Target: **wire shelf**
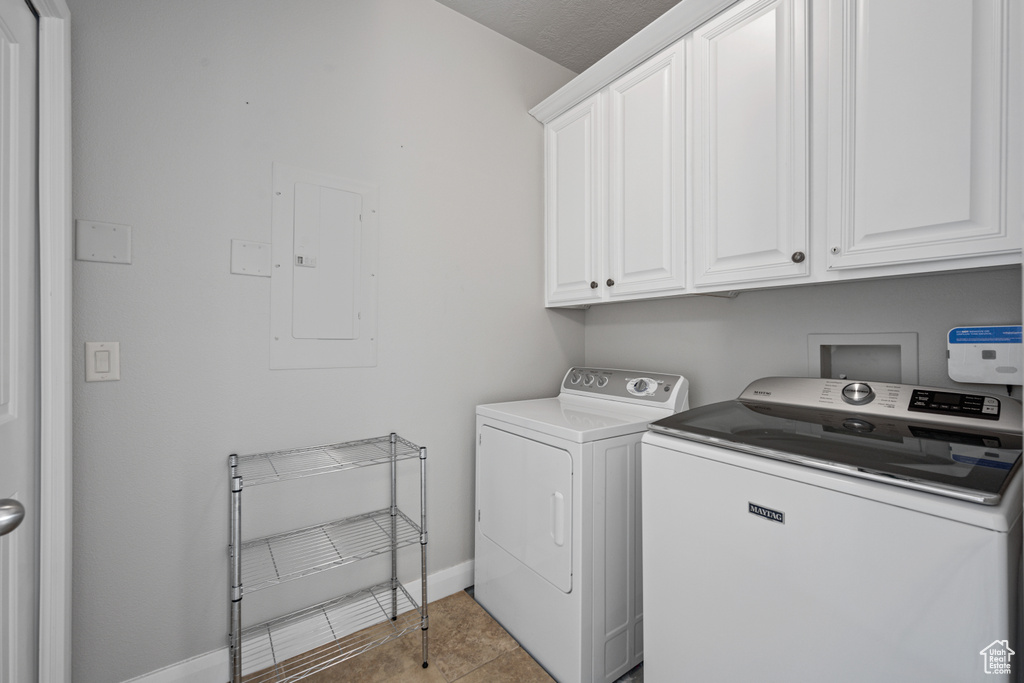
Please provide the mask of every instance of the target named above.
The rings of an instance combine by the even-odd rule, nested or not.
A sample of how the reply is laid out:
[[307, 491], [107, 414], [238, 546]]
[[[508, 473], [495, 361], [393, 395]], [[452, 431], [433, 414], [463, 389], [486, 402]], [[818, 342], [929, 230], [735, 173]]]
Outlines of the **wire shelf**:
[[[392, 458], [390, 435], [370, 439], [295, 449], [240, 456], [238, 458], [236, 472], [247, 487], [361, 467], [390, 463]], [[404, 460], [419, 456], [419, 447], [401, 437], [396, 437], [396, 460]]]
[[422, 627], [423, 620], [420, 608], [401, 584], [397, 584], [398, 614], [396, 621], [391, 621], [392, 588], [390, 581], [332, 600], [268, 622], [245, 629], [242, 633], [242, 666], [244, 683], [289, 683], [313, 674]]
[[[248, 541], [242, 544], [242, 585], [245, 593], [254, 592], [274, 585], [392, 551], [390, 507], [354, 517]], [[420, 542], [420, 527], [398, 509], [396, 517], [396, 547], [405, 547]]]

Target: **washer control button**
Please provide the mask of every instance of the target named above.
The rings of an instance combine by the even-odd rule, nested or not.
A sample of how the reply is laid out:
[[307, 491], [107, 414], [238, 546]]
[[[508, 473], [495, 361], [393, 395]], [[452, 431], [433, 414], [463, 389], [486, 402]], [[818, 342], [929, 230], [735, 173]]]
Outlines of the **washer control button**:
[[583, 378], [583, 386], [589, 387], [593, 385], [595, 381], [594, 375], [588, 374]]
[[848, 403], [855, 405], [862, 405], [870, 402], [874, 397], [874, 393], [869, 384], [859, 382], [855, 382], [847, 385], [843, 388], [842, 393], [843, 400]]
[[603, 388], [608, 384], [609, 380], [607, 376], [599, 376], [596, 381], [596, 386], [599, 388]]
[[582, 378], [581, 373], [574, 371], [569, 375], [569, 382], [574, 385], [579, 384]]

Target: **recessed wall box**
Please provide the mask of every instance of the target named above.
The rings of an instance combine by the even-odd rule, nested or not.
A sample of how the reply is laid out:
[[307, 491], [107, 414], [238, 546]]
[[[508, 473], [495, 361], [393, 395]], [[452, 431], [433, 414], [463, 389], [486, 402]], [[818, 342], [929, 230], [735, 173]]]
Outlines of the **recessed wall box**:
[[914, 384], [918, 383], [918, 353], [916, 333], [836, 333], [832, 334], [808, 334], [808, 376], [813, 377], [867, 380]]
[[951, 329], [948, 334], [948, 376], [956, 382], [1010, 385], [1022, 384], [1022, 327], [1018, 325], [1000, 326], [960, 327]]

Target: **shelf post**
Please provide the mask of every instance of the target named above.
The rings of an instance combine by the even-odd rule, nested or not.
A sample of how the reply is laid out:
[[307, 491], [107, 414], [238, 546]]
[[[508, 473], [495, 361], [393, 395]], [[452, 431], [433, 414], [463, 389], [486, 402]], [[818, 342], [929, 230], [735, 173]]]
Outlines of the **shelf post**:
[[230, 646], [230, 683], [242, 683], [242, 476], [238, 474], [239, 456], [232, 453], [227, 459], [227, 467], [231, 493], [230, 518], [227, 545], [229, 560], [228, 564], [231, 575], [230, 613], [228, 626]]
[[392, 600], [391, 617], [392, 622], [397, 619], [397, 598], [398, 584], [397, 561], [397, 516], [398, 512], [397, 499], [397, 434], [393, 432], [390, 434], [391, 474], [391, 505], [390, 510], [391, 532], [391, 562], [392, 566], [391, 587]]
[[428, 667], [428, 629], [427, 562], [426, 479], [426, 463], [427, 451], [426, 447], [419, 447], [420, 467], [421, 533], [420, 537], [421, 551], [421, 568], [422, 644], [423, 669]]
[[230, 497], [229, 562], [231, 581], [229, 638], [230, 642], [230, 683], [241, 683], [242, 677], [241, 642], [241, 609], [242, 591], [241, 568], [241, 495], [243, 486], [242, 477], [237, 474], [238, 454], [231, 454], [229, 459]]

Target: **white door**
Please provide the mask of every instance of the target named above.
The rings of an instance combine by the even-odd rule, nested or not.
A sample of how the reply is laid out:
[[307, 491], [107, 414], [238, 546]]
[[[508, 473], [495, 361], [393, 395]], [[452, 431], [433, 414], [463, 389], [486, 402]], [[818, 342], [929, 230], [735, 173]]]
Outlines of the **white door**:
[[602, 161], [600, 99], [600, 94], [591, 97], [545, 126], [546, 254], [546, 305], [583, 304], [601, 300], [599, 261], [603, 253], [602, 221], [603, 217], [600, 168]]
[[628, 298], [649, 292], [680, 293], [685, 289], [685, 188], [683, 183], [684, 87], [684, 53], [681, 41], [652, 58], [611, 85], [609, 89], [609, 151], [608, 278], [600, 283], [609, 298]]
[[694, 183], [694, 280], [697, 287], [807, 275], [808, 223], [807, 23], [804, 0], [748, 0], [731, 8], [694, 32], [694, 75], [695, 166]]
[[[0, 536], [0, 683], [20, 683], [37, 680], [38, 629], [37, 624], [39, 514], [37, 468], [39, 452], [39, 317], [36, 168], [36, 125], [37, 23], [24, 0], [0, 0], [0, 501], [18, 501], [25, 508], [25, 519], [11, 532]], [[2, 508], [9, 511], [15, 504], [7, 502]]]
[[483, 534], [524, 565], [563, 592], [569, 593], [572, 589], [572, 458], [566, 451], [555, 446], [516, 435], [486, 425], [482, 429], [478, 460], [480, 530]]
[[1020, 249], [1019, 237], [1010, 228], [1013, 221], [1012, 187], [1008, 186], [1010, 130], [1015, 124], [1007, 103], [1015, 67], [1011, 54], [1017, 4], [1008, 0], [891, 0], [884, 2], [833, 0], [830, 9], [828, 120], [828, 262], [831, 269], [937, 260]]

